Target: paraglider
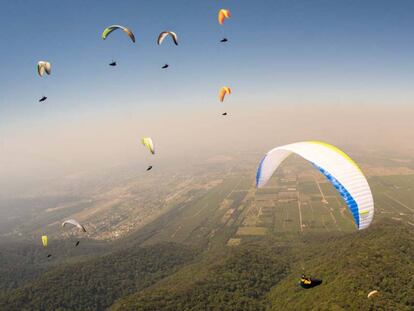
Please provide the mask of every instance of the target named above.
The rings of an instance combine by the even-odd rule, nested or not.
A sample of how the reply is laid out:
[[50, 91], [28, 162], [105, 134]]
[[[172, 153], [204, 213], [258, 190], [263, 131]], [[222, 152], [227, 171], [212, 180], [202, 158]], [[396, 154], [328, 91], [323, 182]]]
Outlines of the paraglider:
[[149, 137], [145, 137], [141, 138], [141, 141], [144, 146], [148, 148], [151, 153], [151, 154], [155, 154], [155, 152], [153, 142], [151, 138]]
[[118, 29], [120, 29], [126, 33], [129, 37], [131, 40], [131, 41], [135, 43], [135, 37], [133, 33], [127, 28], [123, 26], [117, 25], [112, 25], [106, 28], [105, 28], [101, 36], [103, 40], [105, 40], [109, 34]]
[[230, 12], [228, 9], [220, 9], [218, 13], [218, 21], [221, 26], [223, 24], [225, 19], [227, 19], [231, 17]]
[[37, 71], [39, 76], [41, 77], [46, 73], [48, 75], [52, 74], [51, 73], [51, 64], [49, 62], [45, 61], [39, 61], [37, 64]]
[[160, 45], [161, 45], [164, 40], [167, 36], [171, 36], [172, 39], [175, 45], [178, 45], [178, 38], [175, 32], [169, 31], [164, 31], [160, 33], [157, 40], [157, 44]]
[[167, 64], [164, 65], [160, 68], [165, 69], [169, 67], [169, 65]]
[[[50, 75], [51, 73], [51, 66], [50, 62], [44, 61], [39, 61], [37, 64], [37, 72], [40, 77], [43, 77], [45, 74]], [[42, 102], [46, 100], [47, 98], [47, 97], [43, 95], [39, 100], [39, 102]]]
[[[41, 238], [43, 247], [46, 248], [48, 245], [48, 239], [47, 235], [43, 235]], [[47, 258], [49, 258], [53, 255], [49, 254], [48, 253]]]
[[145, 170], [147, 171], [151, 170], [153, 167], [151, 164], [150, 166], [147, 166], [149, 167]]
[[309, 289], [317, 286], [322, 284], [322, 280], [318, 279], [315, 279], [307, 277], [304, 275], [302, 275], [299, 283], [301, 287], [305, 289]]
[[223, 116], [226, 116], [227, 114], [227, 112], [222, 113]]
[[76, 248], [80, 243], [80, 241], [77, 241], [75, 245]]
[[223, 43], [225, 42], [228, 42], [228, 39], [226, 38], [224, 38], [219, 41]]
[[231, 94], [231, 89], [228, 87], [225, 86], [221, 88], [219, 92], [219, 98], [221, 102], [223, 102], [225, 97], [227, 94]]
[[116, 61], [112, 61], [114, 62], [109, 63], [109, 66], [117, 66], [117, 65]]
[[367, 296], [367, 298], [370, 298], [380, 293], [376, 290], [372, 290], [374, 291], [369, 292]]
[[65, 227], [67, 225], [71, 225], [75, 226], [84, 232], [86, 232], [86, 230], [84, 226], [79, 223], [79, 222], [74, 219], [68, 219], [70, 220], [66, 220], [62, 223], [62, 227]]
[[360, 230], [367, 228], [372, 222], [374, 214], [374, 203], [370, 187], [365, 177], [356, 163], [347, 155], [342, 151], [331, 145], [323, 142], [315, 141], [305, 141], [282, 146], [270, 150], [259, 163], [256, 176], [256, 187], [260, 188], [266, 185], [266, 184], [282, 162], [290, 155], [294, 153], [302, 157], [309, 162], [325, 176], [328, 180], [336, 189], [344, 200], [352, 214], [356, 227]]

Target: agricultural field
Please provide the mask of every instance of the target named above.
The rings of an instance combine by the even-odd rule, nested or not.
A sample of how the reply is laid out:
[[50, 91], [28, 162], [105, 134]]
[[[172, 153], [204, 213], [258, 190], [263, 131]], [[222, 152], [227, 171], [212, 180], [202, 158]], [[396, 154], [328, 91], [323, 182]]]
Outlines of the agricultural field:
[[[254, 176], [235, 172], [225, 175], [200, 195], [186, 199], [185, 194], [181, 199], [162, 220], [162, 224], [156, 221], [144, 242], [144, 246], [165, 241], [212, 247], [219, 247], [223, 245], [234, 246], [249, 241], [268, 237], [275, 238], [281, 242], [300, 237], [309, 233], [316, 234], [325, 232], [350, 233], [356, 230], [352, 217], [345, 203], [331, 184], [320, 173], [299, 158], [286, 161], [278, 172], [274, 175], [266, 188], [256, 189], [254, 183]], [[384, 217], [414, 225], [414, 174], [392, 175], [392, 168], [388, 167], [384, 175], [367, 175], [374, 195], [376, 210], [374, 222]], [[377, 169], [372, 173], [385, 171]]]

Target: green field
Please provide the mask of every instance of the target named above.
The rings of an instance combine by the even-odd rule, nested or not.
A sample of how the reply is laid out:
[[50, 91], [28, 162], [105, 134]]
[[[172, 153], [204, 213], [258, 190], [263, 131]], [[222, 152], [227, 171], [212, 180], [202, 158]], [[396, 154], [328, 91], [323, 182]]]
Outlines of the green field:
[[[184, 243], [201, 246], [206, 245], [212, 247], [226, 245], [230, 239], [236, 239], [242, 243], [267, 236], [275, 237], [280, 241], [286, 241], [295, 237], [299, 238], [310, 233], [315, 234], [327, 232], [339, 233], [354, 232], [356, 228], [350, 212], [342, 199], [332, 185], [310, 168], [304, 167], [305, 172], [309, 171], [309, 175], [305, 174], [302, 180], [293, 170], [283, 174], [278, 174], [273, 177], [269, 188], [256, 189], [247, 176], [231, 176], [202, 195], [173, 208], [171, 214], [163, 220], [162, 226], [153, 231], [143, 244], [151, 244], [164, 241]], [[369, 179], [374, 197], [376, 211], [374, 221], [378, 221], [382, 218], [388, 218], [414, 225], [414, 175], [402, 175], [400, 176], [376, 176]]]

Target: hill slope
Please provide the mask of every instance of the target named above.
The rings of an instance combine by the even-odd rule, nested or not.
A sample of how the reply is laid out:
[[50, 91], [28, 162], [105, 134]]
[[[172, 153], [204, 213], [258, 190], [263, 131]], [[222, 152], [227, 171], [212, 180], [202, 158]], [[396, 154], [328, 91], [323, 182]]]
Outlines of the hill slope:
[[[114, 310], [408, 310], [414, 310], [414, 229], [400, 222], [381, 220], [364, 231], [345, 234], [333, 233], [306, 235], [284, 244], [276, 243], [277, 237], [267, 236], [236, 247], [224, 247], [204, 252], [201, 256], [191, 247], [173, 243], [165, 243], [142, 247], [131, 245], [120, 251], [86, 260], [81, 263], [64, 264], [43, 274], [36, 280], [0, 295], [0, 310], [103, 310], [107, 308]], [[324, 280], [321, 286], [308, 290], [301, 289], [297, 284], [303, 263], [306, 267], [306, 272]], [[367, 292], [376, 289], [381, 293], [373, 299], [366, 299]]]
[[[268, 299], [271, 310], [410, 310], [414, 310], [414, 230], [397, 222], [385, 221], [373, 225], [370, 229], [329, 241], [310, 243], [311, 250], [307, 254], [310, 259], [305, 261], [307, 270], [325, 281], [321, 286], [308, 290], [301, 290], [294, 281], [296, 275], [292, 274], [273, 288], [269, 294]], [[367, 294], [372, 290], [377, 290], [381, 293], [373, 299], [367, 299]]]
[[[333, 238], [328, 236], [311, 236], [303, 245], [300, 251], [294, 246], [290, 249], [272, 247], [272, 241], [259, 242], [254, 245], [245, 245], [230, 251], [223, 257], [212, 257], [190, 268], [186, 267], [167, 279], [131, 296], [122, 299], [113, 306], [112, 310], [292, 310], [414, 310], [414, 233], [412, 229], [399, 223], [386, 221], [377, 224], [368, 230]], [[323, 285], [309, 290], [301, 289], [297, 283], [303, 257], [306, 264], [307, 272], [324, 279]], [[367, 293], [374, 289], [380, 290], [380, 295], [370, 300], [366, 299]]]
[[172, 273], [181, 265], [194, 259], [196, 252], [188, 247], [172, 243], [165, 243], [146, 247], [130, 247], [112, 254], [95, 258], [81, 263], [62, 265], [43, 274], [36, 281], [10, 292], [0, 296], [0, 310], [80, 310], [84, 311], [91, 310], [102, 310], [109, 306], [117, 299], [146, 287]]

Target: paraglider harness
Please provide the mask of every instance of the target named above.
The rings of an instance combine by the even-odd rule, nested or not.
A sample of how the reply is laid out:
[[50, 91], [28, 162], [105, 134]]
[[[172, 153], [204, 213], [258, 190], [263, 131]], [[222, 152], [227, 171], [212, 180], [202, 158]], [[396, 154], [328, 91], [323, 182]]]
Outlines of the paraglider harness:
[[314, 279], [304, 276], [306, 275], [302, 275], [300, 279], [300, 283], [299, 283], [301, 287], [306, 289], [314, 287], [320, 285], [322, 282], [323, 281], [318, 279]]

